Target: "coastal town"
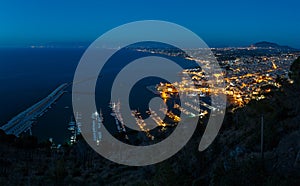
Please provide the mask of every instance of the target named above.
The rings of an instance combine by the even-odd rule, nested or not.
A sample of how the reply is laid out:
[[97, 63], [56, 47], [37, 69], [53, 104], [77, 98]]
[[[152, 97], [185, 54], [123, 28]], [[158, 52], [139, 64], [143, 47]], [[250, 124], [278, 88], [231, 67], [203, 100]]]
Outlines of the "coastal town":
[[[264, 99], [267, 94], [281, 87], [280, 79], [285, 79], [289, 84], [294, 82], [288, 77], [290, 66], [293, 61], [300, 55], [299, 51], [290, 50], [285, 48], [263, 47], [249, 46], [251, 47], [227, 48], [213, 48], [212, 50], [221, 68], [221, 72], [212, 75], [216, 77], [224, 77], [223, 81], [225, 85], [225, 91], [214, 87], [214, 83], [208, 81], [209, 77], [205, 72], [205, 68], [209, 68], [210, 65], [208, 61], [202, 60], [197, 60], [197, 57], [194, 58], [185, 56], [185, 58], [192, 61], [195, 60], [201, 64], [201, 68], [187, 69], [180, 73], [189, 75], [193, 79], [193, 86], [189, 83], [189, 81], [184, 75], [181, 82], [176, 82], [171, 84], [167, 83], [161, 83], [155, 87], [160, 93], [162, 98], [165, 99], [169, 97], [169, 95], [177, 92], [186, 93], [193, 95], [197, 94], [201, 96], [207, 96], [212, 94], [225, 93], [228, 99], [228, 106], [232, 106], [233, 109], [245, 106], [248, 103], [252, 100], [257, 100]], [[167, 51], [160, 51], [159, 54], [174, 56], [174, 53]], [[180, 88], [178, 90], [173, 88], [169, 88], [173, 85]], [[182, 56], [182, 53], [177, 53], [177, 56]], [[192, 88], [195, 86], [198, 88]]]

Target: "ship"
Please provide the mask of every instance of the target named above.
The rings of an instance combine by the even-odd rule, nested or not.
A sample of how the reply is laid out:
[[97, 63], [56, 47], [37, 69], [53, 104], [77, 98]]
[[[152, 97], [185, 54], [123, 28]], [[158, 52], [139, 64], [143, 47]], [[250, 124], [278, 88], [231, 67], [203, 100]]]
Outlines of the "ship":
[[111, 115], [115, 118], [117, 130], [121, 133], [122, 132], [126, 132], [125, 125], [123, 122], [123, 119], [120, 112], [120, 102], [118, 101], [117, 103], [113, 102], [110, 105], [110, 109], [111, 107], [112, 111]]
[[77, 132], [78, 132], [76, 123], [73, 119], [73, 117], [71, 117], [71, 119], [68, 125], [68, 129], [71, 133], [70, 140], [70, 144], [72, 144], [76, 143]]
[[68, 125], [68, 129], [71, 133], [70, 142], [72, 144], [76, 143], [77, 139], [77, 134], [78, 136], [81, 132], [81, 124], [80, 120], [81, 118], [81, 114], [77, 112], [76, 113], [75, 121], [72, 115], [70, 121]]
[[103, 123], [103, 118], [101, 110], [100, 111], [100, 115], [96, 110], [93, 114], [92, 112], [92, 129], [93, 137], [93, 141], [96, 142], [97, 145], [99, 145], [102, 138], [102, 134], [100, 130]]
[[120, 111], [120, 101], [116, 102], [118, 103], [112, 102], [111, 102], [109, 107], [112, 109], [111, 117], [112, 115], [115, 119], [115, 122], [118, 133], [120, 133], [125, 134], [125, 138], [128, 139], [128, 137], [126, 133], [127, 133], [124, 122], [123, 118]]

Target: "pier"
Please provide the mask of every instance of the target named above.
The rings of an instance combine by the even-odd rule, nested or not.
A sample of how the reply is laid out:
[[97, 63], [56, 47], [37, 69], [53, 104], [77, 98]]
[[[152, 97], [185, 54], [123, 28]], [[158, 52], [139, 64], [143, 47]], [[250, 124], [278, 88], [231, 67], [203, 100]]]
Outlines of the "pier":
[[22, 133], [28, 131], [31, 133], [31, 128], [36, 119], [37, 118], [43, 115], [47, 109], [65, 93], [65, 89], [70, 85], [66, 83], [64, 83], [58, 87], [46, 97], [33, 105], [17, 115], [17, 116], [13, 117], [12, 119], [2, 126], [0, 128], [2, 130], [7, 134], [12, 134], [16, 136], [18, 136]]

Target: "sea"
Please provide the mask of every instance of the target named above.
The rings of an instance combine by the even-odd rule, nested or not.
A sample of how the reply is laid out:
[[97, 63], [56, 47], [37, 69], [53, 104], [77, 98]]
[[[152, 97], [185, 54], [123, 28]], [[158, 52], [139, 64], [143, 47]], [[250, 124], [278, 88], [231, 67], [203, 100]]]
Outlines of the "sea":
[[[62, 83], [71, 82], [73, 78], [76, 67], [85, 49], [71, 48], [0, 48], [0, 125], [4, 124], [19, 113], [45, 97]], [[52, 137], [57, 142], [62, 143], [68, 140], [69, 136], [67, 129], [68, 124], [72, 115], [71, 94], [71, 90], [68, 90], [46, 113], [37, 120], [32, 128], [32, 133], [40, 139], [38, 140], [47, 140]]]
[[[86, 48], [0, 48], [0, 126], [3, 125], [16, 115], [34, 104], [45, 97], [57, 87], [63, 83], [67, 83], [72, 82], [76, 68]], [[70, 86], [64, 95], [48, 109], [46, 113], [37, 119], [32, 128], [32, 134], [38, 137], [39, 141], [43, 141], [52, 138], [55, 143], [64, 143], [69, 141], [71, 132], [67, 130], [69, 122], [74, 118], [72, 107], [72, 91]], [[106, 124], [111, 131], [115, 130], [114, 119], [110, 114], [111, 110], [107, 106], [110, 100], [109, 93], [109, 87], [113, 81], [113, 76], [116, 76], [122, 67], [123, 67], [130, 61], [147, 55], [141, 52], [137, 53], [132, 50], [124, 49], [113, 56], [106, 70], [102, 72], [101, 76], [104, 81], [99, 88], [97, 80], [96, 95], [96, 100], [100, 105], [104, 113], [103, 114], [106, 118]], [[146, 111], [148, 106], [149, 100], [158, 96], [145, 88], [150, 85], [154, 85], [162, 81], [162, 79], [151, 77], [138, 82], [133, 89], [136, 89], [131, 96], [131, 100], [134, 100], [131, 106], [134, 109], [140, 109], [140, 111]], [[171, 60], [181, 62], [187, 64], [192, 64], [181, 57], [170, 57]], [[150, 54], [159, 56], [162, 54]], [[101, 104], [105, 104], [102, 108]]]

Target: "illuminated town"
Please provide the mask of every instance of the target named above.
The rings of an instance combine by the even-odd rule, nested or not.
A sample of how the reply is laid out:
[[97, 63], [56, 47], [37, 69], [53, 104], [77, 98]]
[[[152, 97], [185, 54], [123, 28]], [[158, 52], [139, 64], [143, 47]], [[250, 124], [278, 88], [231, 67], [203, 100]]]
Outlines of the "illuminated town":
[[[253, 52], [256, 53], [262, 49], [253, 46], [242, 48], [212, 48], [213, 54], [210, 59], [202, 59], [196, 56], [192, 57], [179, 52], [175, 53], [175, 51], [154, 49], [137, 49], [141, 52], [149, 52], [153, 54], [167, 55], [169, 56], [182, 57], [189, 61], [197, 61], [201, 67], [189, 68], [177, 73], [181, 80], [180, 82], [166, 83], [162, 82], [156, 85], [146, 86], [148, 90], [162, 98], [167, 106], [169, 101], [173, 102], [172, 108], [160, 107], [159, 111], [155, 111], [150, 108], [146, 113], [154, 122], [158, 128], [158, 132], [166, 131], [168, 128], [176, 126], [184, 117], [182, 116], [204, 118], [209, 115], [211, 110], [222, 112], [224, 105], [212, 104], [208, 98], [213, 95], [217, 97], [221, 94], [225, 94], [228, 102], [220, 101], [221, 104], [227, 103], [225, 106], [231, 111], [244, 106], [252, 100], [258, 100], [265, 99], [269, 93], [276, 91], [281, 87], [281, 83], [280, 79], [286, 79], [288, 83], [294, 83], [288, 76], [290, 65], [300, 54], [298, 51], [293, 51], [279, 50], [272, 48], [265, 48], [268, 52], [264, 52], [263, 55], [249, 55]], [[112, 109], [111, 114], [115, 119], [116, 126], [118, 133], [122, 133], [125, 139], [129, 139], [121, 113], [121, 102], [116, 103], [111, 103], [109, 107]], [[139, 110], [133, 110], [131, 114], [140, 130], [144, 133], [146, 138], [150, 139], [151, 141], [155, 140], [157, 132], [153, 132], [143, 118]], [[214, 67], [208, 61], [215, 60], [215, 55], [221, 71], [214, 71], [210, 76], [209, 74]], [[177, 99], [179, 95], [183, 95], [191, 99], [180, 104], [174, 102], [174, 98]], [[164, 119], [156, 112], [161, 112], [165, 117]], [[191, 54], [197, 54], [197, 50], [192, 50]], [[225, 85], [222, 87], [218, 86], [219, 83]]]
[[[294, 82], [288, 78], [289, 69], [292, 62], [299, 56], [299, 52], [283, 51], [277, 52], [277, 49], [271, 48], [266, 48], [272, 53], [261, 55], [243, 55], [244, 51], [256, 52], [259, 48], [251, 46], [252, 47], [238, 48], [214, 48], [212, 50], [218, 61], [222, 69], [222, 72], [217, 74], [212, 74], [216, 77], [224, 76], [225, 92], [228, 99], [228, 106], [232, 106], [234, 108], [242, 107], [250, 101], [264, 99], [266, 94], [277, 89], [281, 86], [279, 79], [282, 78], [286, 78], [290, 84]], [[220, 93], [220, 89], [214, 88], [212, 83], [206, 80], [209, 78], [205, 73], [205, 68], [209, 68], [210, 64], [206, 61], [198, 60], [192, 57], [184, 57], [187, 59], [192, 61], [194, 60], [200, 63], [202, 69], [198, 68], [194, 69], [186, 69], [180, 73], [189, 75], [193, 81], [193, 85], [188, 82], [192, 82], [183, 76], [181, 82], [176, 82], [172, 84], [162, 83], [156, 86], [156, 89], [164, 100], [168, 99], [172, 94], [181, 93], [192, 95], [198, 94], [201, 97]], [[182, 55], [181, 53], [175, 54], [164, 51], [160, 51], [157, 53], [172, 56], [178, 56]], [[179, 90], [175, 89], [174, 86], [180, 89]]]

